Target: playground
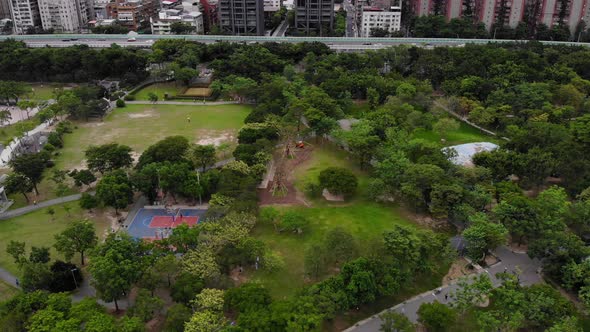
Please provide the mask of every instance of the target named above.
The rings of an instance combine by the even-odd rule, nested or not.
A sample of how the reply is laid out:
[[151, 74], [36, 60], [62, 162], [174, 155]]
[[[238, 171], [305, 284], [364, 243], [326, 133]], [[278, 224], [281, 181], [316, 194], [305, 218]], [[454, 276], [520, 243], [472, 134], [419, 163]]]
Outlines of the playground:
[[194, 208], [176, 208], [174, 209], [161, 207], [143, 207], [137, 212], [127, 230], [128, 234], [139, 239], [162, 239], [167, 237], [171, 234], [173, 229], [183, 224], [185, 224], [191, 227], [196, 225], [202, 221], [204, 217], [206, 209]]

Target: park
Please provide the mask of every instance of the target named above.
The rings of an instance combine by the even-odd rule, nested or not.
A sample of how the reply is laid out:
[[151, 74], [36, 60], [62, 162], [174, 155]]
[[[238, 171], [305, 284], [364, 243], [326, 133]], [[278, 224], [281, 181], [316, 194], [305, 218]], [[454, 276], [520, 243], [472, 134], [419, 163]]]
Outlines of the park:
[[[1, 124], [0, 139], [23, 142], [3, 163], [3, 186], [12, 205], [0, 214], [0, 326], [59, 329], [69, 323], [82, 331], [99, 322], [111, 330], [146, 331], [216, 331], [232, 327], [239, 331], [428, 331], [521, 330], [584, 331], [590, 322], [585, 310], [588, 304], [588, 224], [590, 172], [586, 155], [590, 75], [584, 68], [587, 51], [568, 47], [524, 45], [474, 45], [464, 48], [427, 49], [404, 46], [363, 53], [336, 53], [321, 44], [202, 44], [181, 40], [158, 40], [150, 51], [133, 48], [90, 49], [86, 48], [46, 49], [55, 63], [43, 72], [17, 71], [0, 60], [0, 100], [15, 112], [14, 121]], [[39, 51], [17, 43], [2, 42], [0, 59], [27, 52], [33, 60]], [[75, 57], [96, 59], [94, 63], [77, 62], [64, 72], [64, 49]], [[110, 63], [113, 54], [125, 60]], [[26, 307], [35, 299], [38, 309]], [[27, 308], [21, 317], [14, 310]], [[204, 99], [191, 94], [208, 94]]]

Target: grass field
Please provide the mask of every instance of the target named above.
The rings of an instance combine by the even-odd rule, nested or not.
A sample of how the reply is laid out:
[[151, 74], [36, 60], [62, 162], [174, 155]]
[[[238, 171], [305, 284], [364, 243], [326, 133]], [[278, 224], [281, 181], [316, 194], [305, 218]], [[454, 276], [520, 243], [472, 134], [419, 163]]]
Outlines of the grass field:
[[1, 280], [0, 281], [0, 302], [6, 301], [14, 296], [18, 293], [18, 290], [10, 285]]
[[33, 100], [42, 101], [46, 100], [53, 99], [53, 94], [54, 90], [61, 88], [66, 88], [70, 85], [55, 83], [49, 83], [47, 84], [35, 84], [31, 85], [33, 92], [31, 97]]
[[138, 91], [135, 95], [135, 100], [149, 100], [148, 93], [155, 93], [158, 97], [159, 100], [164, 100], [164, 94], [168, 93], [169, 97], [172, 97], [183, 92], [186, 88], [186, 86], [183, 86], [174, 82], [168, 82], [164, 83], [158, 83], [150, 85]]
[[404, 218], [397, 207], [378, 204], [364, 198], [367, 189], [368, 177], [349, 159], [345, 153], [330, 146], [315, 147], [311, 160], [295, 171], [296, 187], [301, 189], [306, 182], [315, 181], [320, 171], [329, 166], [338, 166], [350, 168], [359, 176], [359, 189], [355, 198], [345, 203], [331, 204], [319, 199], [313, 201], [313, 207], [309, 208], [301, 207], [284, 207], [279, 209], [294, 209], [308, 217], [311, 223], [308, 231], [301, 235], [277, 234], [271, 225], [258, 225], [254, 230], [253, 235], [264, 242], [273, 250], [280, 254], [283, 258], [287, 267], [281, 271], [271, 274], [264, 272], [258, 272], [253, 275], [254, 279], [263, 282], [270, 290], [274, 297], [279, 298], [291, 296], [301, 287], [305, 285], [303, 264], [304, 256], [304, 249], [311, 244], [321, 241], [328, 230], [337, 227], [342, 227], [354, 235], [361, 248], [362, 253], [369, 250], [366, 245], [380, 238], [383, 232], [397, 224], [408, 225], [414, 224], [410, 221]]
[[[499, 143], [500, 140], [496, 137], [487, 134], [482, 132], [481, 131], [462, 122], [460, 122], [460, 126], [458, 130], [449, 132], [446, 139], [446, 145], [454, 145], [475, 142], [486, 142]], [[414, 133], [414, 137], [423, 139], [435, 142], [441, 142], [441, 136], [436, 133], [432, 131], [420, 130], [416, 130]]]
[[[38, 246], [51, 247], [51, 258], [62, 257], [52, 248], [54, 241], [54, 236], [65, 229], [69, 221], [85, 218], [89, 216], [79, 207], [78, 202], [72, 202], [52, 207], [55, 211], [54, 220], [47, 213], [47, 209], [38, 210], [31, 213], [8, 220], [0, 221], [0, 243], [3, 245], [0, 248], [0, 266], [6, 269], [17, 276], [19, 272], [18, 269], [12, 258], [5, 252], [5, 247], [10, 240], [23, 241], [27, 243], [27, 252], [29, 252], [31, 246]], [[110, 223], [102, 212], [95, 217], [91, 218], [95, 223], [97, 233], [100, 237], [104, 234]], [[68, 214], [63, 206], [69, 206], [71, 209]], [[74, 262], [79, 264], [79, 257], [74, 256]]]
[[[85, 149], [89, 146], [115, 142], [131, 146], [135, 152], [140, 153], [147, 147], [168, 136], [175, 135], [181, 135], [196, 143], [201, 140], [228, 139], [234, 138], [250, 110], [250, 106], [237, 105], [200, 106], [179, 105], [129, 105], [124, 108], [117, 109], [106, 118], [104, 122], [96, 123], [78, 123], [78, 128], [71, 134], [66, 135], [64, 141], [64, 147], [61, 151], [61, 155], [56, 161], [56, 166], [60, 169], [69, 169], [81, 166], [84, 156]], [[190, 123], [186, 118], [190, 117]]]

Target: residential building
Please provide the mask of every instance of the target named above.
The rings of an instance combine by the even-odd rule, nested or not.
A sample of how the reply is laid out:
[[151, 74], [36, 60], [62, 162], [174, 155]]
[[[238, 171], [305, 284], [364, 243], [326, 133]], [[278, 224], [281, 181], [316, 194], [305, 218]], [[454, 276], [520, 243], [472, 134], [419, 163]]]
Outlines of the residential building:
[[39, 0], [39, 10], [43, 29], [48, 30], [52, 29], [57, 33], [80, 33], [83, 27], [87, 26], [88, 20], [88, 12], [85, 0]]
[[333, 30], [334, 26], [334, 0], [296, 0], [295, 3], [296, 8], [295, 23], [295, 27], [296, 29], [309, 35], [310, 34], [316, 33], [320, 35], [324, 35]]
[[188, 6], [177, 9], [166, 9], [159, 12], [157, 18], [150, 18], [152, 34], [157, 35], [167, 35], [172, 34], [171, 27], [173, 23], [180, 22], [187, 24], [195, 28], [191, 33], [193, 34], [202, 34], [204, 30], [203, 21], [203, 16], [197, 7], [188, 4]]
[[12, 18], [11, 17], [10, 4], [10, 0], [0, 0], [0, 19]]
[[282, 6], [282, 1], [280, 0], [264, 0], [263, 5], [264, 3], [264, 12], [275, 12], [280, 10]]
[[437, 15], [444, 15], [448, 21], [449, 20], [455, 18], [461, 17], [463, 13], [465, 7], [472, 0], [442, 0], [438, 1], [432, 0], [412, 0], [412, 9], [416, 16]]
[[361, 37], [370, 37], [372, 29], [382, 29], [386, 30], [390, 33], [401, 30], [401, 18], [402, 0], [372, 0], [370, 6], [363, 7], [362, 20], [360, 31]]
[[218, 26], [219, 22], [218, 9], [218, 0], [200, 0], [201, 12], [203, 16], [204, 31], [209, 33], [214, 26]]
[[29, 28], [41, 28], [41, 19], [37, 0], [11, 0], [9, 4], [10, 4], [10, 10], [12, 18], [14, 25], [14, 29], [15, 33], [20, 34], [26, 33]]
[[99, 19], [99, 20], [108, 18], [107, 10], [107, 6], [110, 2], [110, 0], [94, 0], [92, 4], [93, 12], [92, 19]]
[[219, 26], [222, 32], [237, 35], [264, 35], [264, 0], [220, 0], [218, 9], [219, 15]]
[[108, 3], [106, 7], [107, 17], [111, 19], [116, 19], [121, 25], [126, 27], [133, 31], [136, 31], [140, 28], [149, 28], [150, 20], [151, 17], [156, 17], [159, 9], [159, 2], [156, 0], [116, 0], [113, 2]]

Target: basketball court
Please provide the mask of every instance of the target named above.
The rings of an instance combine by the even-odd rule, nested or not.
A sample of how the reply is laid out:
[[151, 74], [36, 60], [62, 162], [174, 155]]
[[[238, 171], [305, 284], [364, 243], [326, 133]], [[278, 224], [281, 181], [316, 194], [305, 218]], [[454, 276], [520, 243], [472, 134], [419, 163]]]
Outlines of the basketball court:
[[173, 229], [183, 224], [193, 227], [202, 221], [206, 212], [206, 209], [184, 208], [177, 209], [155, 208], [141, 208], [137, 213], [133, 219], [127, 230], [128, 234], [136, 238], [151, 239], [161, 239], [167, 237], [171, 234]]

